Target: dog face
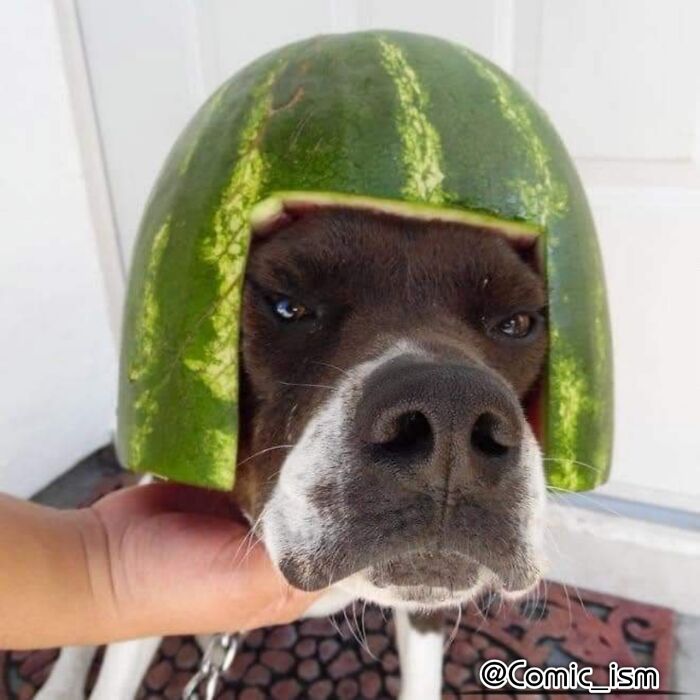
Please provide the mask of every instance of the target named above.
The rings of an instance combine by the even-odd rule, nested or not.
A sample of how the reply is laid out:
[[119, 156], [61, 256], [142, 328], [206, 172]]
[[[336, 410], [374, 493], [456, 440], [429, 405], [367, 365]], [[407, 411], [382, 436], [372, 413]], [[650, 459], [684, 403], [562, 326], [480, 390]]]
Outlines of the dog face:
[[236, 495], [284, 576], [296, 587], [311, 590], [335, 584], [360, 597], [383, 604], [427, 608], [463, 602], [488, 586], [509, 593], [529, 589], [539, 578], [544, 481], [539, 450], [521, 409], [521, 400], [537, 379], [546, 349], [543, 281], [510, 243], [498, 235], [457, 224], [413, 221], [347, 210], [308, 212], [274, 233], [253, 241], [245, 285], [242, 331], [242, 387], [241, 446]]

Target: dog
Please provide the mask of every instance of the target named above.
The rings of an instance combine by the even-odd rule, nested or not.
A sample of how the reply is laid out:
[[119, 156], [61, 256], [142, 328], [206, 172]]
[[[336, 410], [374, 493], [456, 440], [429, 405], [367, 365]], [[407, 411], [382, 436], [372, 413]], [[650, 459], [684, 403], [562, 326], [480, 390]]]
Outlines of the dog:
[[[545, 485], [541, 454], [523, 408], [540, 375], [547, 349], [545, 288], [531, 249], [520, 249], [501, 234], [457, 223], [409, 220], [381, 213], [344, 208], [308, 209], [253, 238], [245, 280], [241, 344], [241, 433], [235, 497], [277, 567], [292, 585], [307, 590], [329, 589], [307, 615], [330, 615], [357, 598], [394, 609], [402, 669], [402, 698], [440, 698], [443, 637], [439, 611], [471, 600], [489, 590], [514, 599], [530, 590], [542, 576]], [[133, 697], [159, 642], [158, 638], [110, 645], [92, 698], [98, 700]], [[66, 649], [38, 698], [48, 700], [81, 697], [92, 649]]]

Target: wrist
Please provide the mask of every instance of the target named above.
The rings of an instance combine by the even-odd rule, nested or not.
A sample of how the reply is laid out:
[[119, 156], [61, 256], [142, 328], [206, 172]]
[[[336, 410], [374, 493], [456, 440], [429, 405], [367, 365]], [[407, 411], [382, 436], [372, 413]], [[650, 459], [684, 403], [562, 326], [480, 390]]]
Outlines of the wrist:
[[109, 559], [104, 531], [96, 517], [88, 511], [63, 511], [0, 495], [0, 638], [0, 647], [22, 649], [100, 642], [114, 636], [118, 621], [114, 597], [111, 593]]
[[92, 507], [64, 512], [74, 531], [80, 546], [81, 556], [81, 567], [83, 583], [85, 619], [91, 619], [91, 624], [81, 631], [84, 638], [76, 643], [101, 643], [105, 641], [125, 637], [126, 633], [121, 628], [125, 619], [120, 613], [120, 608], [116, 593], [113, 559], [111, 554], [108, 533], [98, 513]]

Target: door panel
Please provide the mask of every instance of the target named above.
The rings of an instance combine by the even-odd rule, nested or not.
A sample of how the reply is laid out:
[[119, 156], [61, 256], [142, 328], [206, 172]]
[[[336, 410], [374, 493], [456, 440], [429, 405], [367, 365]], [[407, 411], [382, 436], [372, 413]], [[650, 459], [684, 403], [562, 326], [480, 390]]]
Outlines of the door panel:
[[692, 0], [616, 0], [566, 0], [545, 0], [542, 17], [537, 94], [576, 157], [608, 159], [684, 159], [690, 156], [694, 148], [697, 123], [697, 88], [696, 69], [700, 64], [700, 45], [697, 34], [700, 23], [700, 4]]

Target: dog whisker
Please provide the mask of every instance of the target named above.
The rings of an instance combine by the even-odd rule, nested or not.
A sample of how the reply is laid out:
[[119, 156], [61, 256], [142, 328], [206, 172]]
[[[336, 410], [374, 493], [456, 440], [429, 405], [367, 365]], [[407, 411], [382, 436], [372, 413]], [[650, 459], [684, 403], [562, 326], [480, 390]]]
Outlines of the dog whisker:
[[[567, 554], [562, 551], [554, 534], [549, 529], [545, 529], [545, 536], [551, 536], [550, 540], [555, 548], [558, 555], [566, 558]], [[558, 489], [550, 491], [550, 495], [556, 500], [565, 504], [560, 494], [555, 491], [557, 490], [562, 491], [565, 493], [576, 493], [578, 492], [568, 491], [564, 489]], [[571, 603], [567, 585], [562, 583], [564, 587], [566, 597], [569, 609], [570, 626], [572, 623], [572, 618]], [[578, 588], [572, 584], [570, 585], [576, 590], [577, 596], [582, 605], [585, 609]], [[608, 509], [613, 515], [621, 516], [623, 515], [613, 510]], [[579, 496], [583, 496], [583, 494], [578, 493]]]
[[576, 460], [563, 458], [551, 457], [543, 457], [542, 460], [546, 462], [547, 461], [559, 462], [570, 463], [589, 469], [596, 472], [602, 471], [600, 469], [594, 466], [587, 463]]
[[[253, 535], [253, 531], [251, 528], [246, 534], [239, 544], [238, 548], [234, 554], [232, 563], [234, 566], [242, 562], [242, 559], [239, 559], [239, 556], [244, 548], [247, 552], [247, 548], [249, 541]], [[244, 553], [243, 558], [246, 557]]]
[[378, 657], [370, 650], [367, 635], [365, 623], [365, 615], [368, 601], [363, 601], [363, 605], [361, 617], [362, 631], [365, 641], [365, 647], [368, 653], [375, 661], [379, 661]]
[[481, 620], [474, 633], [478, 634], [486, 623], [487, 619], [485, 612], [482, 610], [478, 598], [477, 600], [469, 601], [474, 607]]
[[293, 387], [316, 388], [321, 388], [330, 390], [334, 390], [337, 388], [331, 385], [308, 383], [300, 383], [288, 382], [279, 380], [278, 383], [286, 386]]
[[363, 606], [361, 614], [361, 624], [362, 628], [361, 632], [364, 640], [364, 647], [368, 655], [375, 661], [379, 661], [378, 657], [374, 654], [370, 648], [365, 627], [365, 616], [367, 601], [363, 601]]
[[[358, 622], [357, 615], [356, 607], [356, 603], [354, 600], [352, 605], [354, 623], [360, 640], [360, 644], [363, 649], [372, 657], [373, 655], [368, 646], [366, 639], [366, 635], [363, 637], [362, 631]], [[366, 603], [365, 601], [362, 610], [361, 620], [364, 613]]]
[[342, 633], [335, 617], [335, 613], [327, 616], [331, 625], [337, 633], [339, 637], [343, 638], [343, 633]]
[[310, 364], [315, 364], [327, 367], [336, 370], [346, 376], [350, 376], [350, 373], [346, 370], [342, 369], [342, 368], [330, 363], [318, 361], [310, 361]]
[[[488, 593], [488, 598], [486, 604], [486, 610], [491, 611], [495, 597], [495, 592], [493, 588], [489, 588]], [[499, 599], [499, 614], [501, 608], [503, 604], [503, 600], [501, 596]]]
[[548, 603], [548, 581], [544, 578], [537, 586], [538, 594], [541, 585], [543, 591], [540, 597], [540, 614], [539, 621], [542, 621], [546, 615], [547, 609], [546, 607]]
[[237, 466], [240, 466], [253, 459], [261, 455], [274, 450], [281, 449], [290, 449], [296, 446], [290, 443], [288, 444], [283, 444], [271, 446], [260, 450], [237, 463]]
[[[257, 535], [256, 530], [265, 514], [265, 509], [264, 509], [241, 541], [236, 551], [233, 556], [233, 560], [232, 565], [236, 566], [245, 562], [250, 555], [257, 539]], [[244, 548], [245, 551], [241, 559], [238, 558]]]
[[[564, 596], [566, 601], [568, 614], [568, 623], [567, 634], [570, 630], [573, 622], [573, 614], [571, 602], [571, 598], [569, 592], [569, 587], [563, 581], [561, 584], [564, 590]], [[554, 532], [553, 532], [547, 527], [544, 532], [545, 537], [548, 537], [556, 551], [558, 555], [565, 558], [569, 558], [567, 553], [563, 552], [560, 547]], [[559, 498], [559, 494], [551, 493], [553, 497]]]
[[566, 584], [563, 584], [564, 588], [565, 597], [567, 604], [568, 610], [568, 614], [569, 622], [567, 630], [567, 634], [569, 633], [573, 624], [573, 613], [571, 604], [571, 600], [568, 588]]
[[452, 630], [445, 643], [443, 647], [443, 653], [447, 652], [451, 645], [454, 641], [458, 633], [462, 618], [462, 604], [458, 602], [457, 607], [457, 611], [456, 620]]
[[269, 476], [266, 480], [267, 483], [269, 483], [274, 480], [276, 480], [279, 475], [279, 470], [278, 470], [273, 473], [269, 475]]
[[573, 587], [580, 606], [582, 609], [586, 617], [591, 618], [592, 614], [585, 604], [581, 595], [579, 587], [573, 584], [572, 583], [572, 587]]
[[551, 495], [556, 496], [562, 494], [572, 494], [579, 498], [589, 501], [598, 508], [611, 514], [620, 517], [624, 517], [624, 515], [615, 509], [603, 505], [597, 500], [583, 493], [576, 491], [548, 485], [547, 488]]
[[[362, 647], [362, 642], [360, 638], [354, 629], [351, 623], [347, 613], [347, 608], [345, 608], [343, 612], [347, 627], [351, 634], [354, 640]], [[352, 608], [355, 613], [355, 601], [353, 601]]]

